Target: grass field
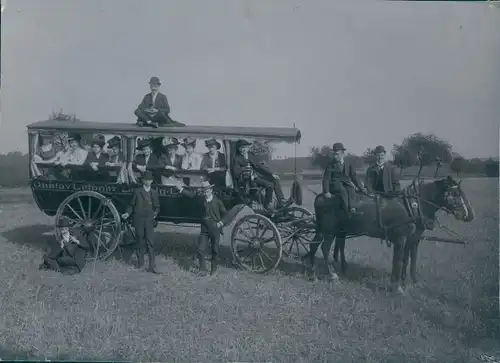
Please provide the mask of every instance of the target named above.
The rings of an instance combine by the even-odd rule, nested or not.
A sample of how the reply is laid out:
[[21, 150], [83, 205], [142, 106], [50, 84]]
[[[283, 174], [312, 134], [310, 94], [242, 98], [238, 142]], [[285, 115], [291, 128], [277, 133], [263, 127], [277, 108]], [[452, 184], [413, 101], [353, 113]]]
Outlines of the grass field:
[[[392, 252], [377, 240], [362, 238], [349, 240], [347, 245], [348, 273], [338, 284], [322, 280], [312, 283], [303, 277], [297, 263], [285, 262], [276, 271], [264, 277], [231, 268], [228, 247], [222, 249], [227, 262], [214, 277], [197, 278], [185, 269], [191, 256], [196, 230], [161, 227], [157, 234], [161, 252], [159, 267], [166, 273], [158, 276], [135, 270], [119, 261], [89, 263], [82, 275], [64, 276], [54, 272], [40, 272], [37, 266], [53, 237], [43, 234], [50, 231], [52, 220], [38, 210], [27, 189], [0, 190], [0, 358], [92, 359], [183, 362], [335, 362], [471, 362], [500, 361], [498, 306], [498, 225], [498, 179], [469, 179], [464, 181], [465, 190], [476, 210], [477, 218], [467, 226], [445, 216], [440, 219], [448, 226], [466, 237], [471, 242], [465, 246], [422, 241], [418, 266], [420, 284], [408, 288], [407, 296], [396, 297], [387, 292]], [[311, 209], [313, 194], [304, 190], [305, 206]], [[445, 235], [438, 230], [431, 235]], [[318, 185], [309, 185], [313, 189], [319, 189]]]

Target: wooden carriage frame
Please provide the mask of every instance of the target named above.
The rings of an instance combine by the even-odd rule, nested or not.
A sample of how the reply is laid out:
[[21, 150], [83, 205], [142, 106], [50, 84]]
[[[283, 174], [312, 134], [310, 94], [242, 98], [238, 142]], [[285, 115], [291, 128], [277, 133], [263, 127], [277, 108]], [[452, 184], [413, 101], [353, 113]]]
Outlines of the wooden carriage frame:
[[[69, 218], [77, 229], [86, 236], [96, 259], [108, 259], [120, 246], [134, 241], [133, 230], [128, 222], [121, 219], [126, 203], [122, 201], [131, 195], [136, 184], [123, 181], [121, 183], [99, 184], [83, 181], [45, 181], [32, 174], [30, 166], [30, 185], [35, 200], [40, 210], [49, 216], [55, 216], [56, 233], [59, 237], [58, 222], [61, 218]], [[222, 190], [215, 190], [216, 194], [221, 193], [229, 210], [226, 225], [234, 223], [231, 233], [231, 248], [233, 259], [241, 268], [258, 273], [264, 273], [276, 268], [284, 256], [297, 259], [304, 252], [308, 252], [310, 243], [314, 233], [312, 213], [298, 204], [269, 212], [242, 198], [239, 191], [230, 185]], [[160, 128], [156, 129], [140, 127], [132, 124], [79, 121], [67, 122], [50, 120], [36, 122], [27, 126], [29, 138], [29, 153], [31, 165], [35, 151], [39, 133], [76, 133], [83, 134], [94, 133], [115, 135], [121, 137], [127, 171], [131, 169], [137, 138], [160, 137], [173, 137], [216, 138], [223, 141], [229, 169], [234, 155], [232, 148], [236, 140], [242, 139], [272, 142], [299, 143], [301, 138], [301, 132], [295, 128], [272, 127], [194, 126]], [[202, 221], [189, 218], [173, 218], [160, 213], [156, 220], [161, 223], [186, 224], [198, 224]], [[172, 201], [180, 195], [171, 187], [161, 188], [160, 201]], [[240, 212], [246, 206], [250, 207], [254, 212], [241, 217]]]

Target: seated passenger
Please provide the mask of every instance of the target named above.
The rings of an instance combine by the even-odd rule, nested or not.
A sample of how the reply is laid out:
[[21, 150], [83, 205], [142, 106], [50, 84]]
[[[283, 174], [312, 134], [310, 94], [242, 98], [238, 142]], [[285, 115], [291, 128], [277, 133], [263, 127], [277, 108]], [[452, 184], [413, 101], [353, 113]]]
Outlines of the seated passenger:
[[151, 92], [145, 95], [141, 103], [135, 111], [134, 113], [138, 118], [137, 125], [142, 126], [150, 126], [156, 128], [159, 126], [185, 126], [184, 124], [174, 121], [169, 117], [170, 109], [166, 95], [159, 92], [161, 82], [158, 77], [151, 77], [150, 81], [149, 81]]
[[233, 170], [235, 178], [240, 185], [244, 182], [244, 173], [247, 169], [251, 171], [251, 181], [257, 185], [266, 188], [266, 193], [264, 207], [269, 209], [269, 205], [272, 200], [273, 189], [278, 201], [278, 208], [282, 207], [290, 203], [292, 201], [285, 200], [279, 180], [279, 176], [273, 173], [265, 166], [254, 160], [249, 153], [251, 143], [245, 140], [238, 140], [236, 147], [237, 152], [234, 158], [233, 165]]
[[[106, 167], [115, 168], [114, 170], [109, 170], [108, 173], [110, 177], [114, 179], [118, 183], [126, 183], [128, 180], [127, 175], [125, 171], [125, 159], [124, 155], [121, 150], [121, 141], [120, 137], [116, 136], [108, 140], [107, 146], [108, 150], [109, 160], [105, 164]], [[120, 169], [118, 172], [118, 166]]]
[[152, 153], [151, 142], [149, 139], [144, 139], [142, 140], [138, 140], [138, 145], [136, 149], [143, 153], [136, 155], [134, 162], [132, 162], [133, 168], [141, 172], [143, 175], [147, 169], [153, 170], [159, 167], [159, 163], [158, 158]]
[[78, 134], [69, 134], [67, 139], [69, 146], [68, 150], [64, 151], [64, 152], [57, 155], [55, 161], [54, 159], [54, 164], [62, 166], [73, 165], [83, 165], [87, 157], [88, 152], [80, 146], [81, 136]]
[[103, 148], [105, 144], [105, 140], [104, 136], [100, 135], [93, 139], [89, 144], [91, 148], [91, 152], [89, 152], [85, 161], [85, 164], [90, 166], [94, 171], [98, 171], [100, 166], [101, 167], [105, 166], [105, 163], [109, 161], [109, 155], [103, 152]]
[[164, 169], [161, 174], [161, 181], [163, 185], [172, 185], [173, 182], [175, 182], [176, 178], [174, 178], [175, 172], [181, 168], [182, 162], [182, 157], [179, 155], [177, 153], [179, 142], [176, 138], [164, 138], [162, 144], [166, 152], [162, 154], [160, 160], [160, 164]]
[[196, 145], [196, 139], [184, 138], [182, 145], [185, 149], [185, 152], [182, 158], [181, 168], [185, 170], [200, 170], [202, 158], [199, 154], [194, 152]]
[[226, 163], [226, 159], [224, 154], [220, 152], [221, 144], [217, 140], [213, 139], [205, 140], [205, 146], [210, 150], [203, 155], [200, 169], [203, 170], [208, 171], [209, 175], [209, 179], [212, 184], [216, 185], [221, 186], [225, 185]]
[[43, 133], [39, 134], [40, 145], [37, 151], [33, 156], [30, 167], [33, 176], [38, 177], [43, 175], [48, 176], [49, 171], [42, 169], [41, 171], [37, 164], [52, 164], [56, 158], [57, 152], [53, 142], [53, 136], [49, 134]]

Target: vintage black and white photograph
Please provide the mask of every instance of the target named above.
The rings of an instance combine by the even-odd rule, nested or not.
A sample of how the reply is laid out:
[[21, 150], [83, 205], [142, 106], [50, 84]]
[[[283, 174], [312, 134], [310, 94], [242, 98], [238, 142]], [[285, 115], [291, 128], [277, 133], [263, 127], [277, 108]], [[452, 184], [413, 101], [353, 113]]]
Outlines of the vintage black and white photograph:
[[493, 2], [226, 0], [2, 0], [0, 158], [0, 360], [170, 362], [384, 362], [500, 362], [499, 225], [500, 10]]

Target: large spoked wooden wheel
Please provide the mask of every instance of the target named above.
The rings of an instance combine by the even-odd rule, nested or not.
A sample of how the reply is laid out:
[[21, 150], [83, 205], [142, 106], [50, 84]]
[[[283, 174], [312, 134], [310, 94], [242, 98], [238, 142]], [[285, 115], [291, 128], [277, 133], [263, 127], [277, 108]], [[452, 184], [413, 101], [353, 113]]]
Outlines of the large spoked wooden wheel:
[[292, 257], [297, 259], [306, 254], [310, 251], [310, 244], [315, 234], [315, 229], [311, 227], [311, 221], [293, 223], [307, 217], [311, 217], [313, 214], [305, 208], [297, 206], [293, 206], [286, 210], [281, 212], [276, 223], [276, 225], [280, 233], [282, 240], [283, 254], [287, 257]]
[[68, 196], [61, 204], [58, 209], [56, 215], [56, 234], [59, 239], [60, 232], [57, 226], [61, 218], [68, 218], [72, 224], [72, 229], [78, 229], [89, 244], [94, 256], [97, 254], [98, 259], [105, 259], [112, 255], [120, 242], [121, 236], [121, 218], [119, 213], [111, 200], [99, 193], [91, 191], [81, 191]]
[[266, 217], [258, 214], [251, 214], [243, 217], [237, 221], [233, 229], [231, 237], [231, 249], [236, 261], [239, 265], [247, 270], [258, 273], [264, 273], [274, 269], [279, 264], [282, 255], [281, 238], [278, 230], [272, 221]]

